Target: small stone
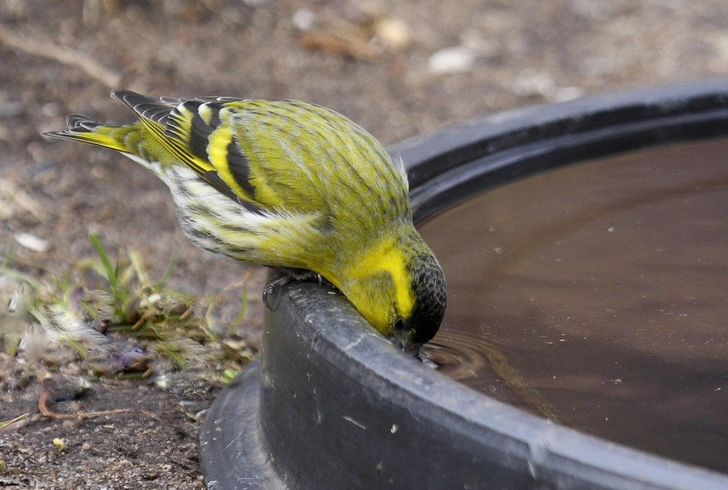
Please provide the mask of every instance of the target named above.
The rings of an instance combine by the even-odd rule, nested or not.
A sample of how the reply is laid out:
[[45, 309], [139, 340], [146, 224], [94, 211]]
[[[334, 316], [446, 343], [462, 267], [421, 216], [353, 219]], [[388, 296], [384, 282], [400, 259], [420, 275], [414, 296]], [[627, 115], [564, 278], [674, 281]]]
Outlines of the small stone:
[[312, 11], [306, 8], [301, 8], [295, 12], [292, 18], [292, 22], [295, 28], [301, 31], [307, 31], [311, 30], [314, 26], [316, 22], [316, 14]]
[[29, 233], [17, 233], [14, 237], [17, 243], [29, 250], [34, 252], [45, 253], [50, 249], [50, 245], [48, 241], [40, 238], [36, 236]]
[[394, 49], [400, 49], [405, 47], [410, 42], [411, 38], [410, 29], [404, 21], [394, 18], [385, 18], [377, 21], [375, 28], [376, 35], [389, 46]]
[[431, 55], [428, 60], [428, 67], [430, 71], [437, 73], [464, 73], [472, 70], [475, 60], [475, 55], [472, 50], [464, 46], [459, 46], [440, 49]]
[[563, 102], [571, 100], [582, 97], [585, 94], [581, 88], [572, 86], [568, 86], [566, 87], [557, 87], [554, 92], [552, 99], [556, 102]]
[[551, 75], [543, 71], [539, 72], [529, 70], [525, 70], [517, 76], [513, 84], [513, 92], [522, 96], [531, 96], [538, 95], [544, 97], [548, 97], [552, 96], [556, 89], [556, 85]]

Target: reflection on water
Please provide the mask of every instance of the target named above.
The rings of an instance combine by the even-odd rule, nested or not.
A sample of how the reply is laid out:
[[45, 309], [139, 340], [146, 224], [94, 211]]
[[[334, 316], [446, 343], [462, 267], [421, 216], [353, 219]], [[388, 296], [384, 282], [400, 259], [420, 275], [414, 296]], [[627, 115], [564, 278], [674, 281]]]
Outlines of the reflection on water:
[[546, 173], [490, 191], [428, 222], [421, 231], [442, 264], [448, 280], [448, 307], [443, 327], [432, 345], [423, 348], [423, 355], [440, 365], [443, 372], [472, 388], [589, 433], [658, 454], [728, 473], [728, 224], [728, 140], [722, 140], [645, 150]]

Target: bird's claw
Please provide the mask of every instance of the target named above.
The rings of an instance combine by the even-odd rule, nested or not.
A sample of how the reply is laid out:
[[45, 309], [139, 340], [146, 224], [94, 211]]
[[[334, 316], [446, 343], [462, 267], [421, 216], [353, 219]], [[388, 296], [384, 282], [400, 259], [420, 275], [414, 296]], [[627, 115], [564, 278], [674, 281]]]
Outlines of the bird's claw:
[[284, 269], [283, 275], [271, 281], [265, 286], [262, 297], [264, 305], [270, 310], [273, 310], [269, 302], [269, 297], [276, 292], [279, 288], [288, 284], [294, 281], [317, 281], [320, 287], [324, 283], [324, 278], [319, 274], [312, 271], [296, 269]]

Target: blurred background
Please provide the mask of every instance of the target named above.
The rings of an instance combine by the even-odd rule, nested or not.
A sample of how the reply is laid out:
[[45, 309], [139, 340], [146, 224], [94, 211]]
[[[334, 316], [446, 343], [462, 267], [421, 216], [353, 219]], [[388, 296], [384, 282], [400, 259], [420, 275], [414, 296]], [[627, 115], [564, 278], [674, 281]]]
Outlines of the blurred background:
[[728, 75], [728, 4], [721, 0], [658, 0], [434, 1], [158, 0], [6, 0], [0, 4], [0, 176], [7, 187], [20, 189], [32, 204], [29, 210], [0, 187], [0, 240], [8, 243], [17, 232], [31, 233], [48, 242], [48, 251], [31, 258], [58, 264], [91, 249], [84, 237], [90, 228], [112, 246], [129, 245], [146, 248], [152, 255], [182, 248], [183, 263], [195, 274], [203, 270], [207, 280], [224, 285], [229, 279], [215, 273], [231, 269], [189, 246], [179, 232], [165, 187], [132, 162], [105, 150], [42, 139], [39, 132], [63, 128], [66, 114], [78, 112], [103, 121], [130, 122], [133, 118], [126, 108], [108, 97], [111, 89], [128, 88], [148, 94], [182, 96], [215, 95], [273, 99], [294, 98], [329, 106], [359, 123], [387, 145], [479, 117], [522, 106], [555, 102], [590, 94]]
[[108, 247], [133, 246], [147, 256], [152, 267], [164, 268], [171, 249], [180, 253], [179, 269], [187, 288], [206, 294], [239, 277], [241, 270], [192, 247], [179, 230], [166, 188], [142, 168], [109, 151], [43, 139], [39, 132], [64, 128], [66, 114], [78, 112], [102, 121], [132, 122], [130, 111], [108, 96], [111, 89], [126, 88], [152, 95], [196, 96], [217, 95], [272, 99], [296, 98], [333, 108], [366, 128], [386, 145], [503, 110], [617, 90], [728, 76], [728, 3], [722, 0], [597, 0], [459, 1], [142, 0], [3, 0], [0, 9], [0, 243], [15, 244], [17, 233], [28, 233], [42, 240], [39, 252], [18, 246], [16, 252], [29, 260], [58, 267], [92, 251], [86, 235], [91, 229]]
[[[554, 103], [597, 93], [728, 76], [728, 3], [723, 0], [570, 0], [479, 1], [469, 0], [330, 0], [3, 0], [0, 4], [0, 245], [31, 273], [62, 272], [94, 252], [87, 233], [94, 232], [111, 252], [128, 246], [141, 252], [154, 274], [162, 274], [173, 251], [180, 257], [170, 282], [176, 288], [194, 295], [213, 295], [246, 276], [246, 267], [221, 260], [192, 246], [180, 231], [166, 187], [138, 165], [111, 151], [43, 139], [40, 132], [64, 128], [67, 113], [81, 113], [101, 121], [132, 122], [132, 114], [108, 95], [111, 89], [125, 88], [152, 95], [194, 96], [215, 95], [271, 99], [294, 98], [327, 106], [356, 121], [387, 145], [501, 111], [536, 104]], [[251, 292], [247, 319], [235, 334], [255, 345], [263, 316], [259, 294], [265, 275], [258, 271], [246, 279]], [[195, 460], [197, 422], [190, 422], [186, 457], [190, 488], [201, 486]], [[104, 468], [110, 469], [118, 448], [103, 453]], [[0, 375], [7, 388], [11, 374]], [[164, 477], [153, 478], [162, 489]], [[133, 477], [116, 474], [119, 482]], [[33, 445], [30, 437], [21, 444]]]

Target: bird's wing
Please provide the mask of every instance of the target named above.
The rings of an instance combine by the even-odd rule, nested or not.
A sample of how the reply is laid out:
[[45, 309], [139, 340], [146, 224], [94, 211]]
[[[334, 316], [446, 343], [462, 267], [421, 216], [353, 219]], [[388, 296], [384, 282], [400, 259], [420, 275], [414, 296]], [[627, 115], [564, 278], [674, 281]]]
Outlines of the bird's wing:
[[[225, 129], [230, 114], [225, 113], [225, 103], [236, 99], [211, 98], [199, 99], [179, 99], [166, 97], [158, 99], [148, 97], [129, 91], [114, 91], [111, 95], [130, 107], [139, 117], [143, 125], [156, 140], [179, 162], [194, 170], [197, 175], [228, 197], [239, 202], [250, 211], [259, 212], [261, 209], [244, 186], [234, 184], [233, 180], [224, 178], [220, 173], [226, 170], [213, 164], [208, 149], [220, 147], [218, 140], [225, 140], [227, 131]], [[246, 159], [237, 149], [236, 144], [226, 149], [225, 159], [230, 161], [234, 168], [242, 166], [235, 161]]]
[[297, 101], [271, 101], [208, 97], [196, 99], [154, 99], [126, 91], [112, 93], [137, 113], [145, 127], [175, 159], [191, 168], [203, 179], [227, 196], [234, 197], [250, 210], [300, 213], [325, 217], [349, 215], [348, 210], [359, 207], [363, 214], [372, 217], [402, 216], [408, 213], [408, 200], [406, 182], [401, 172], [378, 142], [363, 129], [338, 113], [319, 106]]

